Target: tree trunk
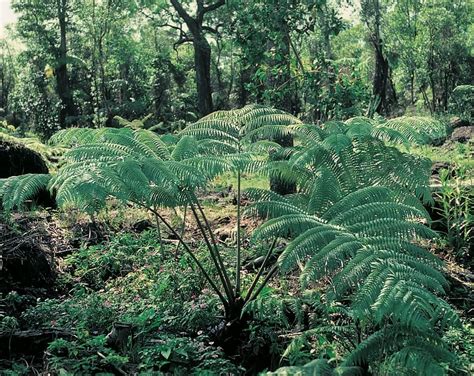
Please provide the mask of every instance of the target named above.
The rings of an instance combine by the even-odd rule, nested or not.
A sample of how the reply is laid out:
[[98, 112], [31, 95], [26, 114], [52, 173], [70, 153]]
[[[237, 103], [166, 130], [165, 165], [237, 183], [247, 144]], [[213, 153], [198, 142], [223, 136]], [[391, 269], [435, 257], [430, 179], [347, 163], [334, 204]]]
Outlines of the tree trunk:
[[[184, 9], [180, 1], [176, 0], [170, 0], [171, 4], [186, 24], [192, 36], [194, 51], [195, 68], [196, 78], [196, 83], [198, 95], [198, 109], [201, 116], [206, 115], [213, 111], [211, 83], [211, 48], [205, 37], [203, 30], [203, 23], [205, 14], [213, 11], [225, 5], [225, 0], [218, 0], [214, 3], [204, 7], [203, 1], [196, 1], [197, 12], [194, 18]], [[182, 40], [182, 42], [190, 41], [187, 37]]]
[[446, 112], [448, 108], [449, 91], [448, 76], [448, 72], [449, 71], [445, 70], [444, 75], [444, 84], [443, 103], [443, 108]]
[[[280, 73], [276, 76], [271, 83], [271, 87], [282, 92], [282, 96], [278, 91], [274, 105], [277, 108], [293, 114], [297, 112], [296, 104], [297, 102], [294, 97], [294, 91], [292, 87], [291, 70], [291, 44], [289, 28], [286, 19], [286, 13], [282, 12], [282, 9], [276, 9], [275, 12], [277, 17], [276, 24], [278, 27], [281, 39], [275, 43], [278, 51], [277, 55], [276, 65], [280, 67]], [[290, 194], [295, 192], [296, 188], [295, 184], [290, 184], [278, 178], [270, 178], [270, 189], [275, 192], [282, 195]], [[293, 146], [293, 136], [287, 135], [274, 139], [275, 142], [284, 147], [289, 147]], [[278, 155], [270, 155], [271, 160], [278, 160], [282, 157]]]
[[388, 94], [389, 90], [394, 90], [388, 86], [391, 86], [389, 76], [389, 66], [388, 62], [383, 53], [382, 42], [379, 38], [378, 40], [374, 41], [375, 59], [375, 67], [373, 81], [373, 93], [374, 97], [378, 97], [380, 100], [376, 109], [375, 109], [377, 113], [383, 114], [383, 113], [387, 114], [389, 112], [391, 99]]
[[369, 30], [372, 29], [370, 37], [374, 48], [375, 60], [375, 64], [373, 82], [373, 96], [379, 99], [378, 104], [375, 110], [377, 113], [387, 115], [390, 111], [391, 105], [396, 102], [395, 91], [390, 76], [390, 69], [388, 61], [384, 54], [383, 47], [383, 43], [381, 35], [381, 19], [382, 19], [380, 2], [376, 1], [373, 6], [374, 16], [372, 28], [368, 22]]
[[198, 109], [201, 116], [207, 115], [213, 111], [211, 83], [210, 71], [211, 65], [211, 49], [209, 44], [203, 35], [194, 35], [193, 45], [194, 47], [194, 55], [196, 78], [196, 83], [198, 95]]
[[56, 70], [56, 78], [58, 95], [62, 103], [62, 107], [59, 116], [59, 122], [62, 129], [67, 125], [67, 118], [74, 115], [76, 113], [71, 92], [67, 67], [67, 50], [66, 27], [67, 0], [57, 0], [58, 19], [60, 30], [60, 44], [57, 55], [58, 63]]
[[437, 102], [436, 98], [437, 96], [436, 85], [434, 77], [434, 75], [432, 72], [433, 67], [430, 72], [429, 74], [431, 90], [432, 90], [432, 112], [435, 113], [437, 109]]
[[[7, 101], [8, 95], [8, 89], [6, 84], [5, 71], [5, 65], [3, 61], [0, 67], [0, 82], [1, 86], [0, 99], [0, 116], [5, 116], [8, 112], [8, 105]], [[1, 113], [1, 112], [3, 108], [3, 113]]]

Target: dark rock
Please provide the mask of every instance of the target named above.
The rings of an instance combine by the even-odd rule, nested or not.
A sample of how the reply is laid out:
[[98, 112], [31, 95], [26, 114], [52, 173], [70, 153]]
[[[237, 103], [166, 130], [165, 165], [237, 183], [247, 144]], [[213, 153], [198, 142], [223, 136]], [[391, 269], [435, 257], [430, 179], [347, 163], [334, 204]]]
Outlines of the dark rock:
[[469, 121], [462, 119], [459, 117], [454, 117], [450, 119], [449, 127], [452, 129], [455, 129], [461, 127], [470, 126]]
[[51, 253], [50, 249], [45, 245], [37, 242], [32, 238], [23, 239], [21, 237], [14, 239], [10, 239], [7, 243], [8, 247], [0, 247], [0, 254], [2, 261], [0, 268], [0, 292], [6, 293], [13, 287], [31, 287], [42, 288], [51, 287], [54, 283], [56, 277], [52, 261], [50, 257]]
[[7, 178], [11, 176], [15, 176], [30, 173], [37, 173], [44, 174], [48, 173], [48, 167], [40, 154], [20, 144], [8, 142], [0, 139], [0, 178]]
[[109, 230], [105, 224], [97, 221], [82, 223], [76, 223], [72, 229], [74, 236], [71, 244], [75, 249], [83, 245], [96, 245], [108, 239], [109, 235]]
[[[262, 265], [264, 261], [265, 257], [261, 256], [251, 260], [244, 265], [243, 268], [248, 271], [255, 271], [259, 269]], [[269, 257], [265, 266], [266, 267], [272, 266], [277, 260], [278, 258], [278, 254], [274, 254]]]
[[136, 222], [132, 227], [134, 232], [140, 233], [153, 227], [153, 225], [151, 221], [147, 219], [146, 219]]
[[121, 351], [125, 350], [127, 346], [129, 338], [132, 334], [134, 328], [132, 324], [124, 323], [114, 323], [112, 330], [108, 333], [105, 339], [108, 346], [114, 349]]
[[456, 176], [456, 169], [454, 168], [454, 164], [447, 162], [434, 162], [432, 165], [431, 170], [431, 174], [434, 179], [439, 180], [439, 177], [441, 170], [448, 170], [449, 172], [449, 176], [452, 177]]
[[42, 356], [44, 351], [47, 349], [49, 343], [58, 338], [71, 338], [73, 337], [72, 333], [63, 329], [47, 328], [49, 329], [37, 329], [9, 332], [11, 331], [4, 332], [0, 332], [0, 358], [8, 358], [13, 354], [17, 353], [26, 354], [34, 354], [38, 356]]
[[456, 142], [465, 143], [469, 141], [472, 137], [474, 132], [474, 127], [470, 126], [460, 126], [462, 127], [455, 128], [452, 133], [450, 139], [451, 141]]

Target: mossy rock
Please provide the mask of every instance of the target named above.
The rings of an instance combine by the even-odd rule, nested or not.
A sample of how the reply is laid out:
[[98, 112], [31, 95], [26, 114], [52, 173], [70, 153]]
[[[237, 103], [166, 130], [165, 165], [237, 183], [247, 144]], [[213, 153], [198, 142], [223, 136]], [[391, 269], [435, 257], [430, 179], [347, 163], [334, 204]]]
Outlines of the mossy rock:
[[0, 178], [7, 178], [11, 176], [15, 176], [30, 173], [36, 173], [47, 174], [49, 171], [46, 163], [40, 154], [18, 143], [9, 142], [4, 140], [0, 140]]

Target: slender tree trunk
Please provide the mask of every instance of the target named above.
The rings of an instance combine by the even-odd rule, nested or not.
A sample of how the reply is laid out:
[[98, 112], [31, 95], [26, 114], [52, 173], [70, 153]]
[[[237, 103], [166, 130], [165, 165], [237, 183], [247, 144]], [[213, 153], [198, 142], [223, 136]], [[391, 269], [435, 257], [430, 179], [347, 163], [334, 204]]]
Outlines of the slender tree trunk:
[[423, 87], [419, 90], [421, 90], [424, 102], [426, 107], [430, 110], [430, 114], [433, 115], [434, 112], [427, 94], [426, 92], [426, 88], [424, 87]]
[[[202, 117], [213, 111], [211, 80], [211, 48], [205, 36], [203, 29], [204, 16], [208, 13], [216, 10], [225, 4], [225, 0], [217, 0], [215, 3], [205, 6], [202, 0], [196, 0], [196, 16], [192, 17], [184, 8], [182, 4], [179, 0], [170, 0], [171, 4], [186, 24], [192, 36], [194, 51], [195, 69], [196, 81], [198, 96], [198, 109]], [[186, 37], [183, 41], [190, 41]]]
[[373, 82], [373, 96], [380, 99], [375, 109], [376, 113], [385, 114], [389, 113], [391, 105], [396, 101], [395, 91], [390, 76], [390, 70], [388, 61], [384, 54], [383, 46], [383, 42], [381, 34], [381, 19], [382, 19], [380, 2], [376, 1], [374, 4], [374, 16], [373, 25], [368, 25], [371, 30], [371, 34], [370, 36], [374, 50], [375, 64]]
[[444, 75], [444, 85], [443, 102], [443, 106], [445, 111], [447, 111], [448, 107], [449, 91], [449, 87], [448, 80], [449, 74], [447, 70], [445, 70]]
[[3, 108], [6, 114], [7, 109], [6, 102], [5, 73], [4, 63], [2, 61], [2, 66], [0, 66], [0, 79], [1, 83], [0, 102], [0, 108]]
[[[280, 67], [280, 72], [274, 81], [270, 84], [277, 92], [277, 96], [274, 105], [277, 108], [293, 114], [298, 112], [294, 95], [294, 91], [292, 86], [291, 67], [291, 37], [285, 13], [280, 9], [275, 10], [277, 17], [276, 24], [278, 28], [281, 38], [276, 44], [279, 58], [276, 62]], [[270, 179], [270, 189], [275, 192], [283, 195], [296, 192], [296, 186], [276, 178]], [[293, 137], [290, 135], [286, 135], [273, 140], [283, 147], [289, 147], [293, 146]], [[280, 157], [276, 155], [270, 155], [271, 159], [278, 160]]]
[[375, 109], [377, 113], [388, 113], [390, 106], [390, 99], [387, 94], [389, 89], [389, 66], [388, 62], [383, 53], [382, 43], [381, 39], [375, 40], [374, 39], [375, 62], [375, 67], [373, 81], [373, 95], [380, 99], [379, 103], [376, 109]]
[[99, 74], [100, 78], [99, 78], [101, 94], [102, 102], [102, 106], [105, 110], [108, 118], [109, 114], [108, 101], [109, 97], [107, 91], [107, 90], [104, 61], [105, 60], [104, 56], [103, 45], [103, 35], [101, 31], [98, 41], [98, 58]]
[[69, 78], [67, 67], [67, 43], [66, 34], [67, 0], [57, 0], [58, 17], [60, 30], [60, 44], [57, 55], [58, 63], [56, 70], [57, 91], [62, 103], [62, 107], [60, 111], [59, 120], [60, 125], [63, 129], [67, 124], [67, 118], [76, 114], [76, 112], [70, 87]]
[[194, 57], [196, 76], [196, 83], [198, 95], [198, 110], [202, 116], [212, 113], [213, 109], [211, 81], [210, 71], [211, 65], [211, 48], [205, 37], [202, 34], [194, 35], [193, 45], [194, 47]]
[[430, 80], [430, 84], [432, 93], [432, 109], [433, 113], [436, 112], [437, 106], [436, 95], [437, 97], [434, 75], [432, 72], [433, 67], [432, 69], [431, 67], [429, 76]]

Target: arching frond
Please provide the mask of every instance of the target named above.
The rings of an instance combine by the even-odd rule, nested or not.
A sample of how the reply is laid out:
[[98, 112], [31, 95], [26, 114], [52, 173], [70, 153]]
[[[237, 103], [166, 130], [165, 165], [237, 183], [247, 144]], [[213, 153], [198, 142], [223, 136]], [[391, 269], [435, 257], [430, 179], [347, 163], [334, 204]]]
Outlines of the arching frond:
[[384, 356], [389, 355], [382, 367], [388, 367], [389, 373], [406, 374], [413, 373], [419, 375], [443, 375], [444, 372], [440, 364], [444, 363], [448, 364], [454, 361], [454, 355], [446, 349], [441, 339], [432, 330], [417, 330], [413, 328], [408, 328], [401, 325], [389, 325], [373, 334], [364, 341], [358, 345], [356, 349], [345, 359], [344, 365], [359, 365], [368, 362], [373, 362], [383, 358]]
[[[312, 177], [313, 189], [300, 192], [299, 196], [307, 196], [307, 200], [293, 200], [263, 191], [253, 192], [251, 197], [257, 201], [253, 206], [258, 214], [271, 217], [255, 231], [255, 238], [270, 239], [277, 237], [287, 237], [291, 240], [277, 261], [282, 271], [288, 271], [298, 265], [302, 270], [300, 277], [303, 288], [319, 280], [330, 280], [326, 296], [331, 301], [351, 301], [351, 315], [354, 319], [384, 325], [388, 322], [395, 323], [397, 327], [430, 332], [431, 339], [442, 341], [434, 328], [447, 328], [459, 323], [456, 313], [440, 297], [445, 291], [446, 283], [439, 260], [419, 245], [420, 240], [436, 238], [436, 233], [424, 225], [430, 219], [420, 201], [413, 195], [381, 186], [374, 186], [369, 183], [363, 188], [350, 191], [347, 184], [349, 180], [341, 180], [344, 171], [336, 158], [332, 168], [322, 169], [318, 179]], [[360, 365], [383, 359], [387, 354], [397, 367], [412, 367], [405, 363], [412, 360], [404, 357], [411, 341], [418, 340], [407, 333], [405, 339], [394, 347], [385, 347], [385, 351], [372, 358], [362, 344], [349, 359], [346, 365]], [[320, 193], [325, 185], [330, 188], [335, 187], [336, 194], [327, 194], [322, 197], [333, 197], [328, 204], [321, 204]], [[416, 350], [423, 354], [430, 349], [429, 344], [430, 339], [427, 343], [421, 341]], [[431, 367], [438, 367], [441, 358], [428, 358]], [[363, 182], [365, 178], [353, 173], [351, 178], [357, 183]], [[308, 158], [310, 166], [324, 159], [318, 158], [312, 160]], [[339, 180], [344, 184], [338, 191]]]
[[16, 209], [20, 210], [24, 208], [26, 203], [34, 198], [42, 191], [46, 191], [49, 182], [52, 176], [48, 174], [26, 174], [24, 175], [15, 176], [4, 179], [0, 179], [0, 202], [4, 210], [9, 211]]
[[267, 376], [291, 376], [295, 375], [308, 376], [353, 376], [362, 375], [362, 370], [357, 367], [341, 367], [333, 368], [326, 360], [322, 359], [317, 359], [310, 362], [303, 366], [298, 366], [282, 367], [274, 372], [267, 372]]
[[414, 117], [404, 116], [388, 120], [383, 125], [383, 127], [398, 131], [406, 139], [416, 144], [430, 144], [441, 139], [447, 138], [447, 130], [445, 125], [439, 121], [430, 117]]
[[235, 148], [237, 152], [242, 151], [254, 142], [261, 140], [270, 140], [290, 134], [292, 131], [292, 125], [302, 123], [297, 118], [283, 111], [275, 109], [270, 107], [258, 105], [249, 105], [239, 109], [224, 111], [218, 111], [204, 117], [181, 132], [184, 135], [190, 135], [203, 142], [217, 141], [227, 143], [223, 149], [230, 147]]

